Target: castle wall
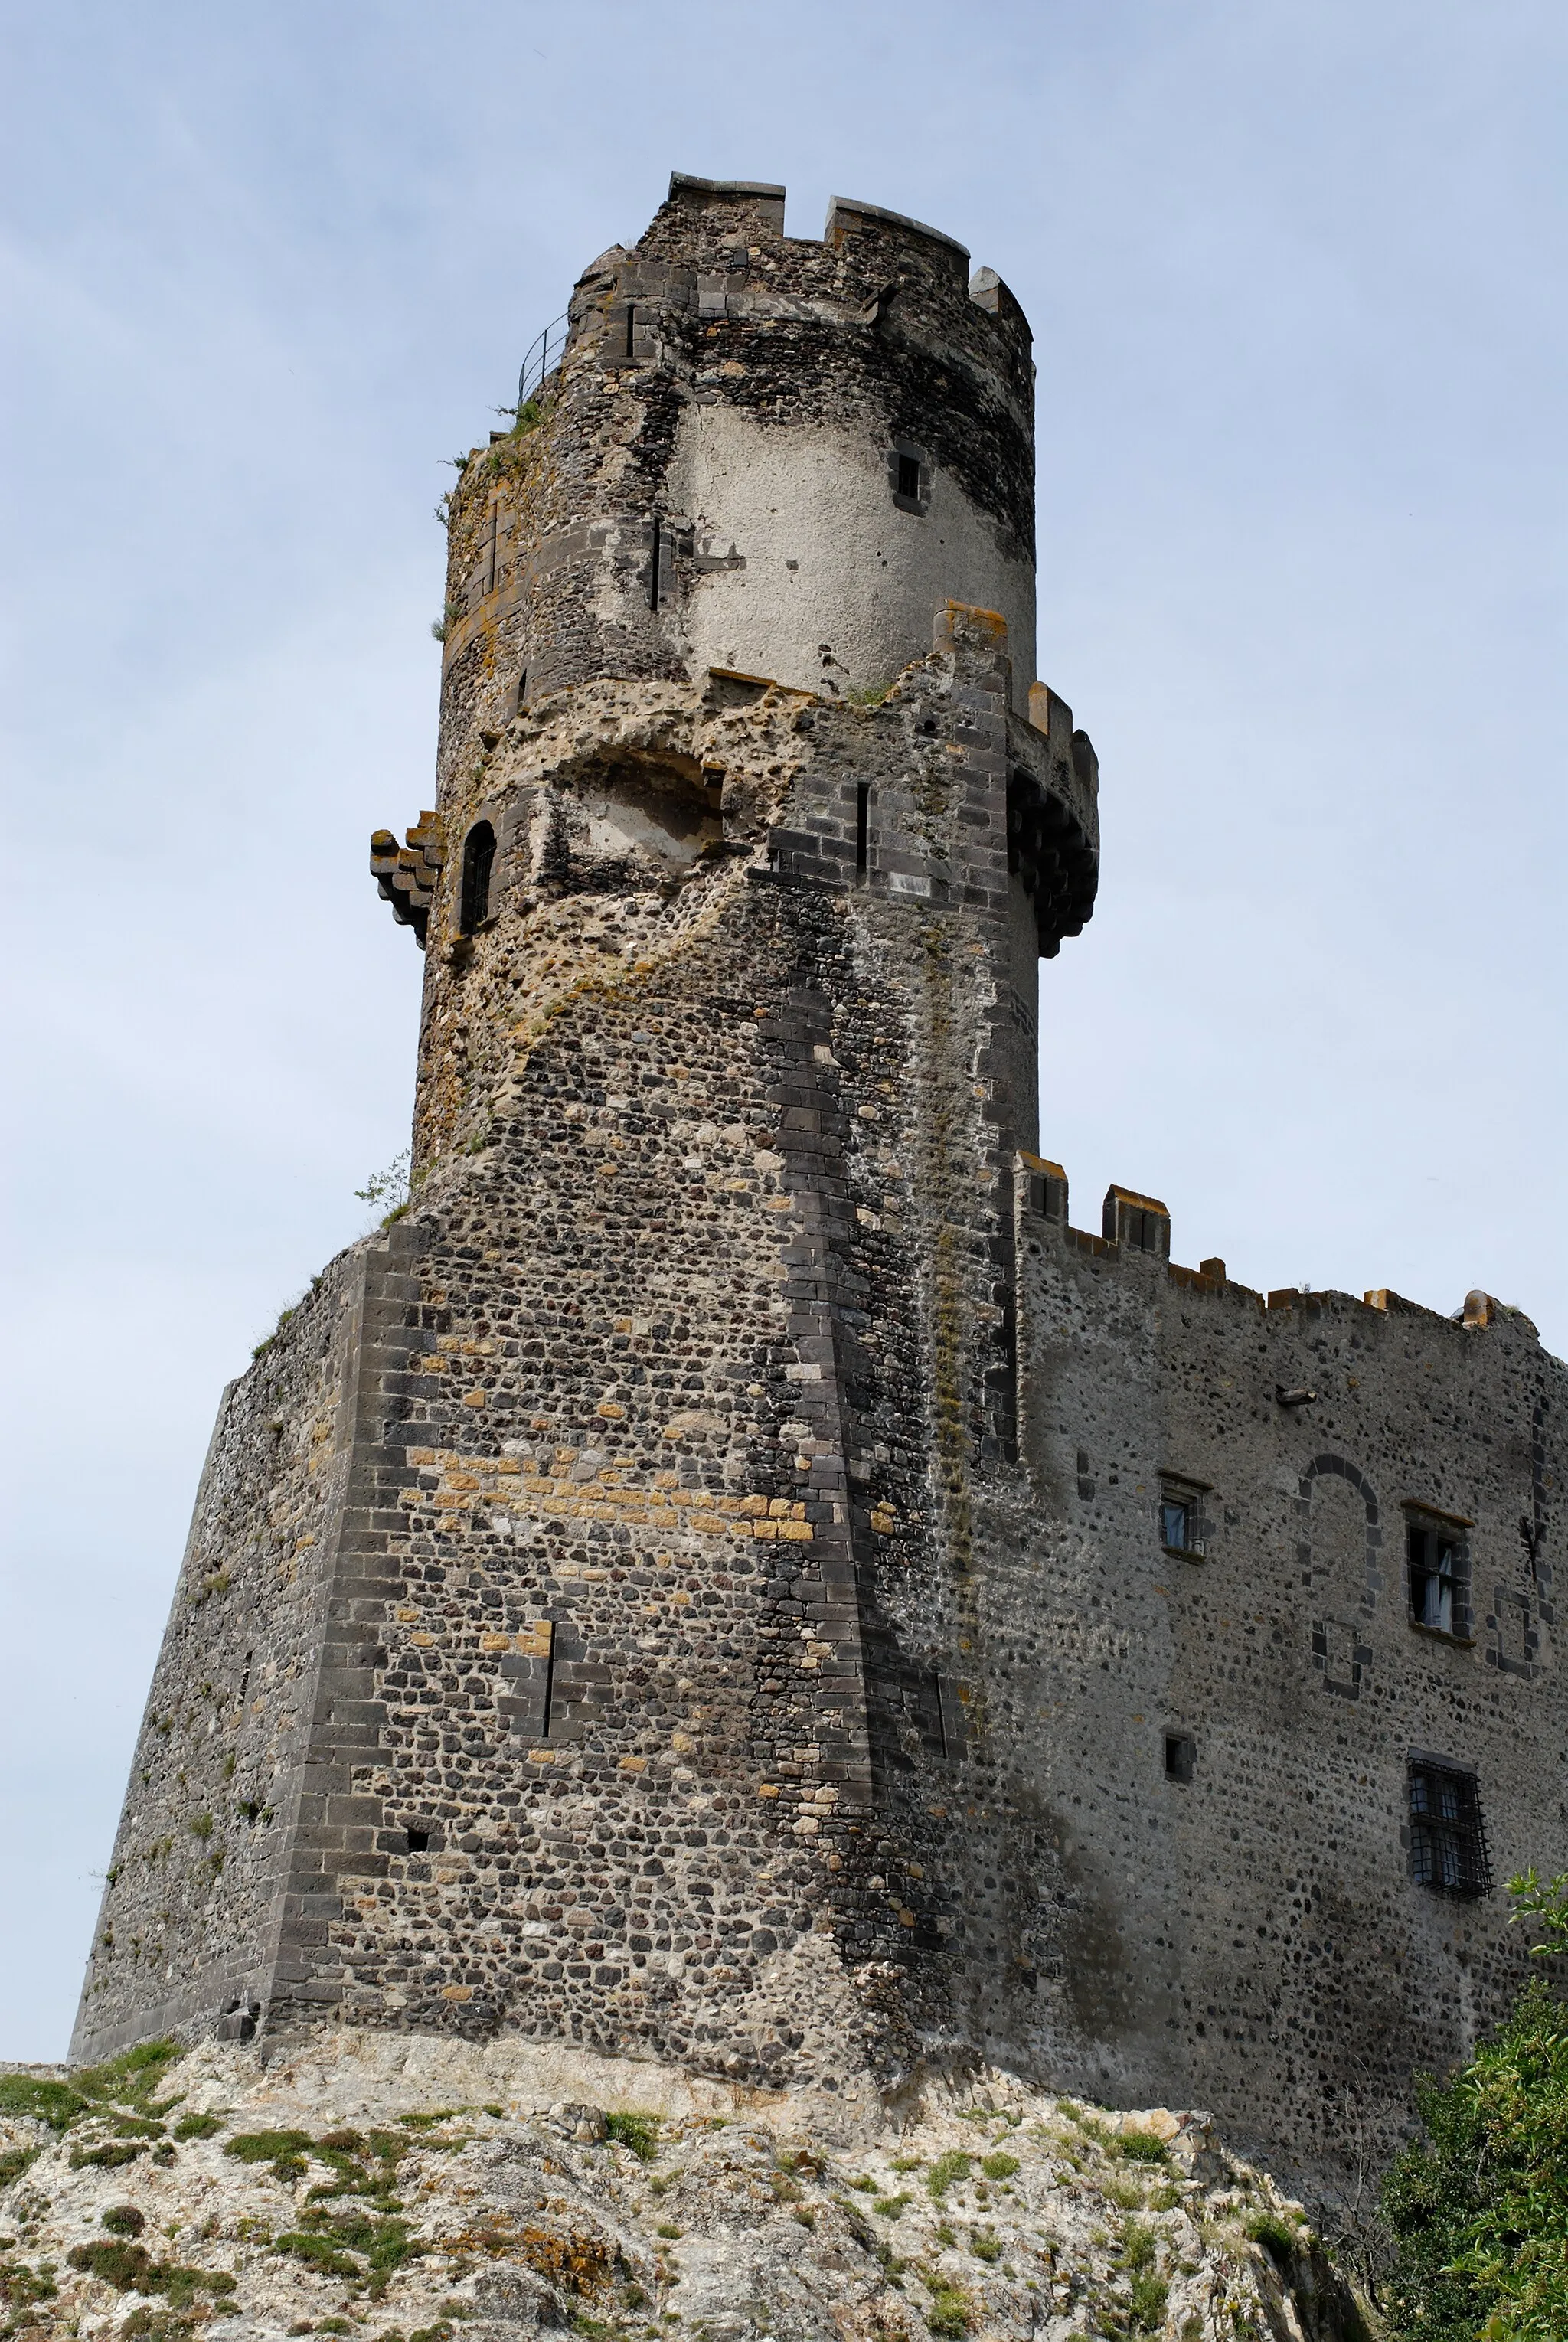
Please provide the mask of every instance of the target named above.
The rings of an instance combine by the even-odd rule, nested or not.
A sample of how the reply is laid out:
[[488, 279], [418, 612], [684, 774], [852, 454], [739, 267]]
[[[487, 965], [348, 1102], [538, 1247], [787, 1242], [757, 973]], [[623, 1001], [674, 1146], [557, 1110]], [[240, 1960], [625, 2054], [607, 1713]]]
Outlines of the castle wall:
[[276, 1956], [286, 1864], [310, 1742], [326, 1586], [335, 1549], [352, 1453], [352, 1374], [364, 1298], [365, 1256], [352, 1252], [335, 1260], [223, 1399], [198, 1492], [192, 1527], [136, 1747], [85, 1987], [72, 2055], [92, 2058], [198, 2017], [208, 2025], [236, 2001], [245, 2009], [269, 1988]]
[[[1462, 2059], [1518, 1986], [1528, 1965], [1501, 1893], [1469, 1900], [1412, 1877], [1407, 1761], [1415, 1751], [1475, 1768], [1496, 1881], [1533, 1862], [1551, 1872], [1568, 1866], [1560, 1778], [1563, 1699], [1554, 1657], [1549, 1524], [1562, 1470], [1555, 1442], [1568, 1375], [1518, 1314], [1492, 1307], [1465, 1324], [1388, 1296], [1379, 1307], [1338, 1294], [1261, 1296], [1130, 1249], [1026, 1212], [1022, 1224], [1023, 1433], [1031, 1497], [993, 1516], [982, 1627], [996, 1762], [1044, 1819], [1063, 1872], [1032, 2057], [1044, 2069], [1124, 2103], [1154, 2095], [1213, 2106], [1233, 2129], [1303, 2162], [1343, 2156], [1360, 2130], [1385, 2147], [1405, 2115], [1411, 2071]], [[1405, 1574], [1408, 1518], [1463, 1518], [1474, 1613], [1457, 1640], [1413, 1625]], [[1161, 1490], [1196, 1492], [1202, 1557], [1161, 1549]], [[1192, 1780], [1166, 1775], [1166, 1734], [1191, 1737]]]

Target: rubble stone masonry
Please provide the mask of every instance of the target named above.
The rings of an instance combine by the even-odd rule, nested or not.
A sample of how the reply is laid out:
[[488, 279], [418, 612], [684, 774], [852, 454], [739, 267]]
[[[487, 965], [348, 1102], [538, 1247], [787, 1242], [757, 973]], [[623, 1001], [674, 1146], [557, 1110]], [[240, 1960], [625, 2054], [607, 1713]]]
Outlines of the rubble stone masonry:
[[[751, 2085], [886, 2090], [976, 2057], [1120, 2104], [1201, 2102], [1277, 2160], [1325, 2172], [1403, 2120], [1412, 2067], [1462, 2055], [1522, 1974], [1501, 1897], [1444, 1862], [1568, 1867], [1553, 1595], [1564, 1373], [1521, 1315], [1476, 1294], [1453, 1320], [1388, 1296], [1258, 1294], [1174, 1262], [1163, 1205], [1113, 1188], [1099, 1236], [1069, 1226], [1065, 1173], [1038, 1154], [1037, 966], [1084, 924], [1097, 884], [1096, 760], [1064, 701], [1033, 679], [1029, 331], [1005, 287], [942, 235], [864, 205], [835, 205], [822, 245], [784, 237], [782, 191], [679, 179], [645, 239], [594, 265], [574, 296], [564, 356], [509, 433], [470, 458], [454, 497], [438, 794], [404, 846], [378, 832], [372, 868], [427, 951], [411, 1206], [332, 1265], [225, 1397], [135, 1760], [74, 2045], [89, 2058], [156, 2033], [276, 2037], [317, 2018], [650, 2055]], [[1445, 1626], [1412, 1615], [1413, 1534], [1447, 1557]], [[1455, 1785], [1457, 1823], [1412, 1812], [1424, 1781]]]

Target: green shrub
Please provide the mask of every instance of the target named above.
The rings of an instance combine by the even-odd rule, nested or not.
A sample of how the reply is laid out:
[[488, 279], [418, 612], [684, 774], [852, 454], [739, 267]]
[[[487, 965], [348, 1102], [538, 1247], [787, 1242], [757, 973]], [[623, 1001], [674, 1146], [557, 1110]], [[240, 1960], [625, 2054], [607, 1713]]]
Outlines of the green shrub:
[[605, 2117], [608, 2138], [625, 2147], [640, 2160], [645, 2163], [653, 2161], [656, 2156], [660, 2120], [654, 2115], [624, 2110], [609, 2112]]
[[340, 2250], [328, 2237], [315, 2232], [293, 2231], [275, 2238], [273, 2249], [275, 2253], [292, 2256], [324, 2275], [357, 2279], [365, 2274], [361, 2264]]
[[[1416, 2094], [1423, 2133], [1396, 2157], [1383, 2185], [1381, 2210], [1398, 2244], [1394, 2266], [1376, 2289], [1391, 2342], [1472, 2342], [1483, 2332], [1490, 2342], [1561, 2342], [1568, 2325], [1568, 2010], [1551, 1988], [1535, 1980], [1467, 2066], [1443, 2081], [1421, 2077]], [[1568, 1875], [1543, 1885], [1533, 1870], [1510, 1882], [1517, 1919], [1534, 1919], [1542, 1938], [1531, 1949], [1539, 1956], [1568, 1950]]]
[[74, 2247], [67, 2256], [70, 2267], [90, 2274], [121, 2291], [165, 2295], [175, 2308], [187, 2307], [199, 2291], [222, 2296], [235, 2291], [237, 2280], [225, 2272], [211, 2272], [155, 2261], [142, 2245], [118, 2237]]
[[85, 2097], [145, 2105], [150, 2094], [163, 2077], [164, 2068], [183, 2056], [179, 2044], [164, 2039], [143, 2044], [94, 2067], [80, 2070], [74, 2077], [75, 2087]]
[[145, 2216], [137, 2207], [127, 2205], [109, 2207], [101, 2216], [100, 2225], [113, 2235], [134, 2237], [139, 2236], [145, 2227]]
[[1018, 2157], [1005, 2152], [996, 2152], [982, 2158], [980, 2167], [986, 2177], [994, 2181], [1001, 2181], [1010, 2177], [1021, 2168]]
[[193, 2113], [183, 2117], [173, 2127], [172, 2135], [175, 2140], [185, 2141], [207, 2137], [215, 2134], [222, 2127], [219, 2119], [208, 2114]]
[[950, 2187], [969, 2177], [973, 2163], [972, 2156], [951, 2149], [938, 2157], [927, 2177], [927, 2189], [933, 2199], [939, 2203], [943, 2201]]
[[1166, 2282], [1150, 2274], [1139, 2273], [1133, 2277], [1130, 2309], [1130, 2329], [1132, 2333], [1157, 2336], [1164, 2332], [1170, 2287]]
[[1150, 2131], [1134, 2130], [1118, 2135], [1110, 2144], [1113, 2150], [1121, 2159], [1149, 2164], [1163, 2164], [1169, 2160], [1167, 2143]]
[[129, 2337], [129, 2342], [193, 2342], [198, 2329], [194, 2320], [164, 2308], [144, 2303], [134, 2310], [119, 2330], [121, 2337]]
[[315, 2145], [308, 2134], [298, 2130], [277, 2130], [239, 2135], [226, 2142], [225, 2154], [248, 2165], [268, 2163], [280, 2181], [302, 2177], [306, 2168], [305, 2157]]
[[61, 2134], [87, 2109], [87, 2101], [65, 2083], [42, 2079], [23, 2074], [0, 2075], [0, 2113], [28, 2117], [44, 2123]]
[[43, 2150], [40, 2147], [23, 2147], [0, 2152], [0, 2190], [5, 2189], [24, 2175]]
[[70, 2168], [76, 2169], [94, 2167], [110, 2169], [122, 2167], [147, 2152], [146, 2142], [111, 2140], [91, 2148], [73, 2148], [69, 2157]]
[[22, 2309], [55, 2297], [57, 2289], [52, 2277], [45, 2270], [35, 2271], [24, 2262], [0, 2260], [0, 2303], [9, 2307]]
[[993, 2230], [976, 2228], [971, 2233], [970, 2250], [974, 2256], [987, 2264], [994, 2264], [1001, 2259], [1002, 2245]]
[[1154, 2266], [1157, 2251], [1156, 2240], [1153, 2232], [1139, 2223], [1130, 2221], [1123, 2234], [1120, 2267], [1134, 2271], [1147, 2269]]
[[[305, 2213], [300, 2230], [315, 2235], [333, 2249], [352, 2251], [363, 2256], [373, 2274], [390, 2273], [428, 2248], [413, 2238], [404, 2221], [350, 2208], [330, 2211], [323, 2207]], [[280, 2250], [289, 2245], [286, 2238], [280, 2241]]]
[[1245, 2225], [1245, 2232], [1250, 2240], [1263, 2247], [1278, 2265], [1288, 2261], [1298, 2248], [1301, 2240], [1293, 2224], [1280, 2215], [1264, 2211], [1251, 2216]]
[[930, 2287], [931, 2305], [926, 2313], [926, 2323], [931, 2332], [946, 2342], [960, 2342], [970, 2332], [974, 2317], [974, 2307], [968, 2296], [960, 2288], [939, 2278]]

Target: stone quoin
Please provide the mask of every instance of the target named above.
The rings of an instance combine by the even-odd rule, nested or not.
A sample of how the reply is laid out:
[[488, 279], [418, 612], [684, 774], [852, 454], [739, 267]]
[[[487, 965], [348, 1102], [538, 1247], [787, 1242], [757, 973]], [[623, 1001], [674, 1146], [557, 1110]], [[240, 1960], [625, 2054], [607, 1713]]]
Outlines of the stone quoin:
[[1526, 1967], [1497, 1882], [1525, 1863], [1568, 1869], [1553, 1598], [1565, 1376], [1521, 1314], [1477, 1292], [1450, 1318], [1390, 1294], [1259, 1293], [1174, 1260], [1164, 1205], [1114, 1186], [1097, 1234], [1070, 1225], [1066, 1174], [1039, 1151], [1038, 970], [1091, 916], [1099, 870], [1094, 749], [1034, 668], [1034, 378], [1029, 326], [1006, 286], [946, 235], [872, 205], [834, 201], [820, 242], [784, 235], [783, 189], [681, 176], [639, 244], [605, 252], [575, 287], [559, 355], [462, 468], [450, 502], [439, 766], [434, 807], [371, 849], [379, 889], [426, 953], [410, 1207], [333, 1262], [224, 1397], [135, 1761], [73, 2047], [92, 2059], [155, 2035], [282, 2039], [311, 2022], [563, 2040], [763, 2087], [888, 2090], [975, 2058], [1116, 2105], [1201, 2104], [1275, 2160], [1332, 2173], [1406, 2120], [1412, 2070], [1463, 2057]]

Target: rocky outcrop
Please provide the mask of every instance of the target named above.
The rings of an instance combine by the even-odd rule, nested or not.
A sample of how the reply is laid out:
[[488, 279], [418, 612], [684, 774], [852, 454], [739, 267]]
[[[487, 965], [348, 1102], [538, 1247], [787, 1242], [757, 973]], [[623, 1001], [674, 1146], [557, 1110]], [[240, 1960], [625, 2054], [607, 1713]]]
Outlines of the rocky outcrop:
[[0, 2074], [0, 2332], [150, 2342], [262, 2342], [303, 2334], [362, 2336], [365, 2342], [514, 2342], [549, 2327], [604, 2342], [926, 2342], [995, 2337], [1172, 2337], [1179, 2342], [1347, 2342], [1363, 2332], [1354, 2301], [1293, 2206], [1263, 2175], [1227, 2155], [1199, 2113], [1107, 2114], [988, 2073], [928, 2087], [896, 2107], [724, 2087], [672, 2068], [513, 2040], [486, 2044], [326, 2028], [285, 2047], [143, 2049], [93, 2071], [15, 2067]]

